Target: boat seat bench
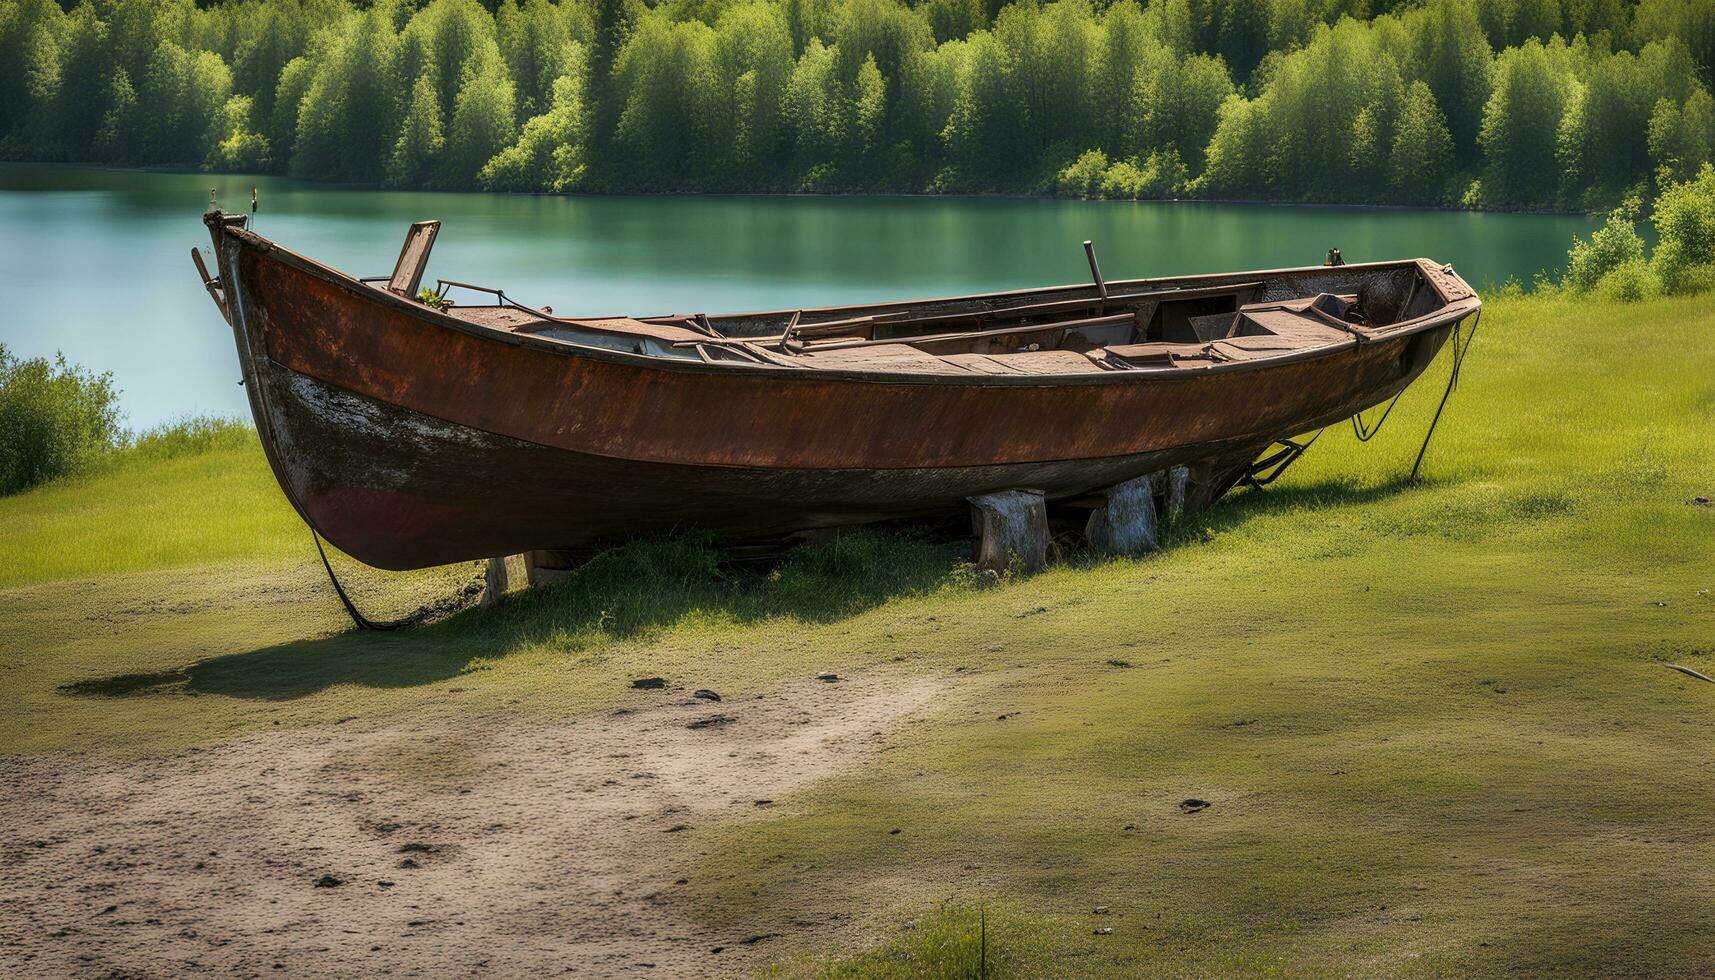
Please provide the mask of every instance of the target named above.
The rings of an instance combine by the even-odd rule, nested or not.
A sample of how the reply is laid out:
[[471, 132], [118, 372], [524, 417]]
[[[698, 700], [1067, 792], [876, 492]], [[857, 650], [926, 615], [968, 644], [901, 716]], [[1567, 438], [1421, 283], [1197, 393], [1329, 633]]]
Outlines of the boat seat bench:
[[[892, 339], [859, 339], [812, 344], [794, 355], [734, 337], [724, 342], [671, 322], [620, 317], [580, 319], [574, 326], [606, 334], [633, 335], [696, 351], [704, 361], [716, 350], [729, 351], [723, 360], [744, 360], [765, 365], [843, 371], [926, 374], [1057, 375], [1170, 367], [1203, 368], [1217, 363], [1258, 359], [1368, 336], [1369, 328], [1348, 320], [1356, 297], [1321, 294], [1312, 297], [1249, 303], [1231, 312], [1197, 316], [1190, 321], [1200, 339], [1194, 342], [1154, 341], [1103, 344], [1079, 331], [1131, 327], [1134, 334], [1142, 330], [1142, 320], [1131, 312], [1042, 324], [1029, 324]], [[493, 328], [575, 341], [575, 337], [556, 337], [568, 324], [512, 307], [456, 307], [448, 311], [462, 319]], [[1010, 336], [1062, 331], [1061, 342], [1078, 335], [1092, 349], [982, 350], [982, 345]], [[975, 350], [948, 349], [969, 343]]]

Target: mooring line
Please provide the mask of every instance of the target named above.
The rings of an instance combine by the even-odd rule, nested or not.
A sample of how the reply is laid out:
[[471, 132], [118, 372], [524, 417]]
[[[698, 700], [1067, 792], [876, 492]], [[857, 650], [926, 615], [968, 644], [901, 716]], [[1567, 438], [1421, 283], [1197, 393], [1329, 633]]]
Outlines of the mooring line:
[[362, 630], [386, 631], [412, 625], [425, 619], [432, 611], [431, 607], [424, 606], [404, 617], [392, 620], [378, 621], [367, 618], [358, 610], [339, 580], [333, 569], [317, 532], [311, 527], [312, 537], [334, 590], [353, 622]]
[[1458, 382], [1466, 352], [1474, 341], [1481, 319], [1482, 312], [1480, 308], [1474, 316], [1470, 333], [1461, 347], [1459, 335], [1462, 327], [1462, 322], [1455, 325], [1451, 345], [1453, 360], [1448, 383], [1425, 437], [1407, 482], [1415, 482], [1428, 447], [1446, 405]]
[[1351, 419], [1355, 436], [1362, 444], [1371, 441], [1381, 430], [1382, 426], [1403, 394], [1405, 389], [1402, 388], [1389, 403], [1382, 415], [1371, 427], [1363, 424], [1361, 411], [1353, 415]]

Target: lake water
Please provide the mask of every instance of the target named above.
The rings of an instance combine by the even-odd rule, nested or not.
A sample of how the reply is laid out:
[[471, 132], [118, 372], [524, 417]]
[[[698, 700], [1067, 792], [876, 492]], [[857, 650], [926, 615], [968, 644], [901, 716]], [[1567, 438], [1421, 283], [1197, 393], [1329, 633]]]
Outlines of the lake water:
[[258, 230], [286, 246], [359, 276], [390, 273], [408, 222], [431, 218], [444, 221], [427, 275], [504, 287], [509, 296], [565, 314], [713, 312], [802, 307], [982, 291], [1087, 280], [1081, 240], [1094, 239], [1104, 274], [1111, 279], [1316, 264], [1336, 245], [1351, 262], [1423, 256], [1452, 263], [1475, 286], [1560, 268], [1574, 234], [1586, 234], [1600, 222], [1584, 217], [1188, 203], [1085, 202], [994, 198], [827, 197], [564, 197], [422, 193], [353, 189], [273, 178], [117, 171], [59, 166], [0, 165], [0, 284], [6, 292], [0, 342], [21, 356], [54, 354], [114, 375], [130, 425], [138, 429], [192, 413], [246, 414], [231, 335], [197, 279], [187, 252], [209, 242], [199, 218], [213, 187], [229, 210], [247, 210], [251, 186], [259, 188]]

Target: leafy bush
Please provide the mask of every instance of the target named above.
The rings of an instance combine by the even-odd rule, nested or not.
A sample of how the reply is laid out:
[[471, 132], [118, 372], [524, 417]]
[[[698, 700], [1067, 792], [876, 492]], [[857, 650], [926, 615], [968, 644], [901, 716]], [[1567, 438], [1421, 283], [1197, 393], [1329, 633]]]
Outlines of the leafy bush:
[[1666, 292], [1678, 294], [1695, 293], [1715, 289], [1715, 166], [1705, 163], [1694, 180], [1669, 185], [1658, 198], [1653, 221], [1660, 238], [1654, 256], [1654, 270]]
[[1099, 196], [1100, 186], [1108, 167], [1108, 157], [1100, 150], [1093, 149], [1085, 152], [1073, 163], [1060, 171], [1055, 179], [1055, 189], [1060, 196], [1090, 198]]
[[124, 440], [111, 373], [96, 374], [68, 364], [61, 355], [51, 362], [44, 358], [17, 359], [0, 344], [0, 494], [14, 494], [78, 469]]
[[1131, 160], [1120, 160], [1109, 167], [1102, 176], [1098, 190], [1099, 196], [1109, 199], [1124, 200], [1135, 200], [1146, 196], [1150, 187], [1152, 175], [1140, 168]]
[[266, 138], [254, 130], [251, 124], [254, 100], [251, 96], [235, 95], [227, 100], [214, 124], [218, 140], [205, 163], [209, 169], [237, 172], [252, 172], [266, 170], [270, 163], [270, 147]]
[[1595, 285], [1594, 292], [1600, 299], [1625, 303], [1636, 302], [1657, 296], [1662, 292], [1661, 282], [1649, 264], [1642, 257], [1628, 260], [1604, 274]]
[[1569, 265], [1565, 283], [1575, 292], [1593, 291], [1605, 276], [1630, 263], [1642, 263], [1644, 259], [1644, 244], [1634, 225], [1639, 206], [1637, 201], [1630, 200], [1611, 213], [1605, 226], [1592, 234], [1589, 241], [1575, 240], [1569, 255]]

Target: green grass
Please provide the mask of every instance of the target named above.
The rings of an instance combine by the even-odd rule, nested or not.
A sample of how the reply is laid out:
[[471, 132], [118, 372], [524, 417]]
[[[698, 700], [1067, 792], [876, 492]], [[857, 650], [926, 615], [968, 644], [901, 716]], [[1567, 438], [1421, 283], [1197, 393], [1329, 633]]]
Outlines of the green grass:
[[200, 420], [144, 434], [132, 448], [115, 452], [88, 471], [26, 493], [0, 499], [0, 588], [115, 572], [184, 567], [235, 561], [276, 560], [299, 554], [309, 535], [278, 489], [253, 431]]
[[[1715, 318], [1700, 299], [1601, 307], [1552, 296], [1492, 303], [1417, 486], [1402, 482], [1446, 377], [1443, 359], [1367, 446], [1335, 428], [1270, 492], [1245, 492], [1171, 530], [1166, 550], [1142, 560], [1081, 561], [984, 590], [956, 572], [957, 547], [872, 531], [801, 553], [770, 576], [721, 568], [695, 540], [640, 543], [592, 564], [565, 586], [399, 635], [347, 633], [308, 544], [252, 446], [137, 464], [0, 501], [0, 739], [22, 750], [147, 751], [285, 725], [430, 710], [565, 714], [626, 703], [625, 678], [650, 672], [740, 692], [820, 670], [896, 669], [947, 678], [945, 710], [900, 732], [862, 769], [820, 784], [757, 818], [699, 834], [688, 875], [703, 915], [725, 922], [842, 917], [846, 947], [781, 960], [780, 976], [954, 976], [969, 968], [976, 909], [987, 906], [990, 975], [1701, 974], [1715, 969], [1704, 935], [1715, 892], [1715, 687], [1663, 668], [1670, 661], [1715, 674], [1715, 509], [1688, 503], [1715, 488]], [[1212, 806], [1188, 815], [1177, 804], [1195, 796]]]

